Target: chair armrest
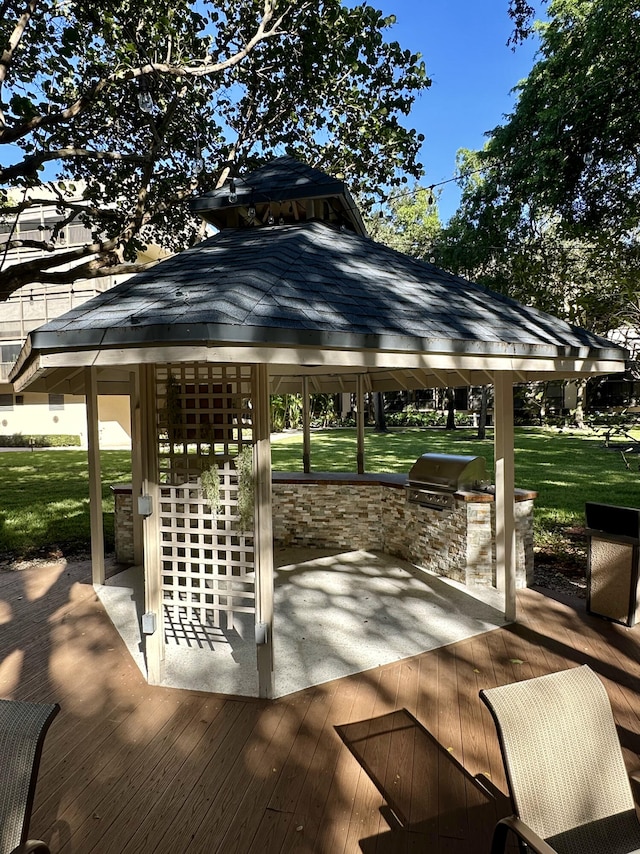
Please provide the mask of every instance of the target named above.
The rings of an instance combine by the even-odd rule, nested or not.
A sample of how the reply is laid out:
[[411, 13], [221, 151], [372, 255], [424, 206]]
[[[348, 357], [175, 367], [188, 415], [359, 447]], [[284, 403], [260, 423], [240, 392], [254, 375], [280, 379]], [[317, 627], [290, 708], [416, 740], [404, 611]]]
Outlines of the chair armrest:
[[506, 842], [508, 834], [511, 831], [531, 849], [536, 854], [558, 854], [555, 850], [522, 821], [515, 816], [510, 816], [499, 821], [494, 831], [491, 850], [491, 854], [499, 854], [505, 850]]
[[50, 848], [43, 842], [39, 840], [28, 840], [11, 851], [10, 854], [50, 854]]
[[633, 797], [636, 803], [640, 803], [640, 771], [634, 771], [629, 774], [629, 778]]

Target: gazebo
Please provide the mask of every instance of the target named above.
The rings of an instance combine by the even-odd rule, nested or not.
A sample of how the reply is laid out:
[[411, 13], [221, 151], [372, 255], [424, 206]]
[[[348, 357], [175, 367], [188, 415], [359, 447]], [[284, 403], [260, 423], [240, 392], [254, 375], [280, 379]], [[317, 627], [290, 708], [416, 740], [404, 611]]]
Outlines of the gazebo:
[[[162, 682], [166, 619], [194, 619], [232, 626], [241, 615], [255, 623], [259, 695], [272, 696], [273, 690], [273, 552], [272, 487], [269, 396], [273, 393], [302, 393], [306, 407], [311, 392], [353, 392], [361, 402], [364, 392], [490, 384], [494, 386], [496, 555], [496, 586], [503, 596], [505, 618], [515, 620], [513, 417], [513, 385], [517, 382], [590, 376], [624, 371], [627, 352], [607, 340], [371, 241], [345, 183], [285, 156], [196, 200], [193, 208], [220, 230], [199, 244], [164, 261], [30, 333], [10, 378], [17, 389], [86, 395], [88, 420], [93, 579], [97, 586], [105, 582], [97, 408], [98, 394], [127, 394], [131, 402], [135, 558], [144, 569], [144, 612], [142, 628], [149, 681]], [[363, 471], [363, 423], [360, 415], [358, 469]], [[308, 469], [308, 434], [305, 430], [305, 465]]]

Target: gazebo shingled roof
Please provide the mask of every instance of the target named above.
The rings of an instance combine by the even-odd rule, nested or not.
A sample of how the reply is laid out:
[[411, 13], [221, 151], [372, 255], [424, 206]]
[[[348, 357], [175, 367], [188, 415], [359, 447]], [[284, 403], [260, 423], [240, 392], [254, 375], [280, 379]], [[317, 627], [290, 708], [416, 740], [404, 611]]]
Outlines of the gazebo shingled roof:
[[[69, 365], [135, 363], [138, 352], [170, 347], [179, 348], [225, 346], [246, 350], [246, 361], [265, 361], [265, 355], [256, 360], [255, 349], [270, 349], [275, 374], [316, 374], [316, 389], [337, 390], [336, 383], [321, 367], [341, 361], [336, 353], [351, 354], [343, 359], [345, 370], [368, 368], [372, 388], [428, 386], [425, 374], [398, 376], [401, 366], [424, 370], [428, 358], [449, 357], [465, 375], [456, 382], [445, 376], [446, 384], [490, 382], [483, 371], [508, 358], [519, 372], [545, 370], [541, 363], [551, 360], [546, 369], [568, 377], [594, 360], [624, 361], [625, 352], [607, 340], [425, 263], [401, 254], [366, 237], [317, 221], [279, 226], [225, 230], [92, 299], [32, 332], [12, 377], [19, 385], [31, 362], [46, 371], [48, 363], [61, 368], [70, 353]], [[435, 375], [429, 382], [442, 384]]]

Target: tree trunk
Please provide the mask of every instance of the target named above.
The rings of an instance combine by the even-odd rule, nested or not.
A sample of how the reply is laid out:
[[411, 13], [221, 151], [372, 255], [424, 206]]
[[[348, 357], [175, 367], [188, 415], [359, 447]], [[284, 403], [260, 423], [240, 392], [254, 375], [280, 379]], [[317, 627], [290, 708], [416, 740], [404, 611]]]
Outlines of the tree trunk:
[[386, 420], [384, 410], [384, 396], [382, 392], [375, 392], [374, 397], [375, 427], [375, 432], [382, 433], [386, 433], [387, 431]]
[[477, 438], [481, 440], [486, 439], [486, 430], [488, 410], [488, 387], [484, 384], [481, 389], [480, 411], [479, 416], [477, 432]]
[[577, 400], [574, 418], [576, 427], [582, 430], [585, 426], [585, 414], [587, 390], [587, 381], [583, 379], [576, 380]]
[[547, 383], [545, 382], [543, 386], [541, 401], [540, 406], [540, 425], [545, 427], [547, 415], [546, 403], [547, 401]]
[[455, 394], [453, 389], [448, 389], [446, 402], [447, 408], [447, 414], [446, 429], [451, 430], [456, 429], [455, 418]]

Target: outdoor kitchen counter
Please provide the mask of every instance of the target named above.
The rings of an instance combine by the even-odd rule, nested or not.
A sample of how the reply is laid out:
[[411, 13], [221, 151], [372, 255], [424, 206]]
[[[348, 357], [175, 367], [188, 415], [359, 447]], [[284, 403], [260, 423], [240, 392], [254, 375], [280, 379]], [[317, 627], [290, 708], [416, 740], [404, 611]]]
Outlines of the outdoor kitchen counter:
[[[496, 576], [495, 533], [495, 496], [493, 487], [475, 491], [458, 491], [451, 494], [452, 500], [449, 506], [440, 509], [408, 501], [407, 474], [330, 472], [273, 472], [273, 526], [274, 544], [278, 547], [307, 547], [378, 551], [401, 558], [439, 574], [467, 584], [494, 585]], [[522, 587], [533, 581], [533, 507], [536, 493], [530, 490], [516, 489], [515, 494], [516, 551], [516, 585]]]
[[[312, 472], [273, 472], [273, 543], [277, 548], [294, 546], [379, 551], [400, 557], [416, 565], [464, 583], [488, 585], [495, 584], [495, 501], [492, 486], [482, 491], [457, 491], [451, 508], [437, 509], [408, 502], [406, 493], [407, 475], [386, 473]], [[533, 581], [533, 506], [537, 493], [531, 490], [515, 489], [516, 554], [516, 585], [522, 587]], [[116, 557], [119, 562], [130, 563], [133, 558], [133, 510], [130, 484], [112, 485], [115, 501], [115, 537]]]
[[[389, 487], [397, 489], [404, 489], [408, 482], [407, 474], [387, 473], [371, 473], [359, 474], [351, 472], [279, 472], [273, 471], [272, 476], [273, 484], [308, 484], [371, 485]], [[467, 502], [493, 502], [495, 497], [495, 486], [490, 486], [479, 490], [469, 491], [458, 491], [453, 494], [456, 499]], [[538, 495], [535, 491], [516, 488], [514, 492], [514, 500], [518, 502], [535, 499]]]

